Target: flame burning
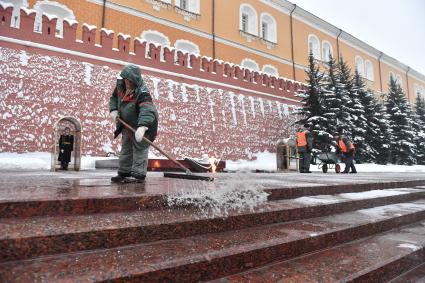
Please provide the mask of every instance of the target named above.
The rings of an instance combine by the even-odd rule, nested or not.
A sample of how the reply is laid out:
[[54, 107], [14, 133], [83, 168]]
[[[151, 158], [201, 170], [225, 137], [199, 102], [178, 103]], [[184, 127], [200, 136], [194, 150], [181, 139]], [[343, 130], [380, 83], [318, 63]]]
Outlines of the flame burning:
[[216, 171], [217, 166], [216, 165], [217, 159], [213, 157], [210, 157], [209, 160], [211, 166], [210, 169], [211, 167], [211, 172], [213, 173], [217, 172]]

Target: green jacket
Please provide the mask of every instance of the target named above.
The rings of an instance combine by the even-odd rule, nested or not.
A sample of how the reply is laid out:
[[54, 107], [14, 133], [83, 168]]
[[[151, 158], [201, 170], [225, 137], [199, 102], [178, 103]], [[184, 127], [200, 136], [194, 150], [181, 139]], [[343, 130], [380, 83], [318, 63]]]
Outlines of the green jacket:
[[[109, 107], [110, 111], [118, 110], [120, 118], [136, 129], [141, 126], [145, 126], [149, 129], [145, 132], [145, 137], [152, 141], [156, 138], [158, 127], [158, 113], [156, 107], [153, 105], [152, 98], [141, 76], [141, 72], [138, 66], [130, 64], [130, 65], [125, 66], [120, 75], [122, 79], [118, 79], [114, 90], [110, 98]], [[135, 85], [135, 91], [130, 95], [124, 98], [125, 90], [126, 92], [125, 86], [124, 79], [131, 80]], [[121, 123], [117, 122], [117, 128], [114, 134], [115, 139], [120, 134], [124, 127]]]

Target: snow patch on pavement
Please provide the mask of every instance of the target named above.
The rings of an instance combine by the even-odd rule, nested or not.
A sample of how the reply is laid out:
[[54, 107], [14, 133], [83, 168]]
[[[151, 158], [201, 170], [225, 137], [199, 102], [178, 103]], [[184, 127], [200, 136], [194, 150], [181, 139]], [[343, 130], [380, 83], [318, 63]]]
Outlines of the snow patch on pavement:
[[421, 247], [419, 246], [407, 243], [402, 243], [404, 244], [400, 244], [396, 247], [405, 248], [407, 248], [412, 250], [413, 251], [419, 250]]
[[408, 193], [416, 190], [407, 190], [409, 189], [403, 190], [399, 189], [393, 190], [395, 189], [390, 189], [388, 190], [373, 190], [364, 192], [352, 193], [348, 193], [340, 194], [341, 197], [354, 200], [365, 199], [375, 198], [382, 197], [392, 196], [404, 194], [408, 194]]

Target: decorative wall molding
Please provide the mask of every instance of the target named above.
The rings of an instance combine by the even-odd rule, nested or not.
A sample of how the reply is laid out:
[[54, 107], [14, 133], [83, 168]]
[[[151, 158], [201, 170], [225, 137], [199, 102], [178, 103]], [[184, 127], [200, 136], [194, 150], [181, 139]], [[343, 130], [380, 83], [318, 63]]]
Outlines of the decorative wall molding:
[[[176, 74], [223, 84], [229, 85], [237, 89], [245, 89], [291, 101], [298, 102], [294, 97], [294, 93], [304, 87], [302, 83], [283, 78], [276, 78], [260, 72], [254, 72], [236, 65], [218, 60], [194, 55], [187, 56], [182, 52], [177, 52], [177, 60], [175, 64], [175, 50], [172, 48], [149, 44], [139, 38], [133, 39], [118, 32], [117, 38], [112, 30], [108, 32], [102, 29], [99, 35], [101, 44], [95, 44], [95, 36], [99, 33], [95, 27], [83, 24], [80, 28], [79, 23], [73, 22], [72, 24], [65, 20], [64, 24], [63, 37], [57, 37], [54, 32], [50, 32], [56, 24], [56, 18], [50, 19], [43, 14], [43, 29], [40, 34], [33, 31], [35, 16], [35, 11], [21, 10], [21, 28], [10, 27], [12, 10], [11, 6], [5, 9], [0, 4], [0, 18], [5, 18], [5, 24], [0, 27], [0, 40], [7, 41], [19, 40], [24, 44], [56, 48], [59, 52], [76, 54], [83, 57], [89, 56], [96, 60], [113, 60], [117, 62], [125, 62], [137, 64], [141, 66], [168, 72], [170, 74]], [[76, 38], [78, 28], [82, 29], [82, 41]], [[118, 49], [112, 49], [115, 41]], [[130, 52], [131, 48], [135, 52]]]

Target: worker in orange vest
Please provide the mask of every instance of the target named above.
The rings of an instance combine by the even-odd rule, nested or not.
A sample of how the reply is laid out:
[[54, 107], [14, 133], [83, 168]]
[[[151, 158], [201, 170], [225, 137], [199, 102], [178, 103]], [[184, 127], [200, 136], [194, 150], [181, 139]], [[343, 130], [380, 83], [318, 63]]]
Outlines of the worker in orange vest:
[[337, 144], [337, 153], [338, 151], [341, 155], [341, 159], [345, 164], [345, 168], [343, 172], [340, 173], [349, 173], [350, 169], [352, 174], [356, 174], [357, 172], [354, 162], [355, 147], [353, 143], [345, 136], [339, 133], [335, 133], [334, 136], [335, 140]]
[[304, 126], [299, 128], [297, 134], [297, 148], [299, 156], [299, 172], [302, 173], [311, 173], [310, 169], [311, 153], [313, 146], [313, 140], [311, 132], [309, 130], [310, 125], [306, 124]]

